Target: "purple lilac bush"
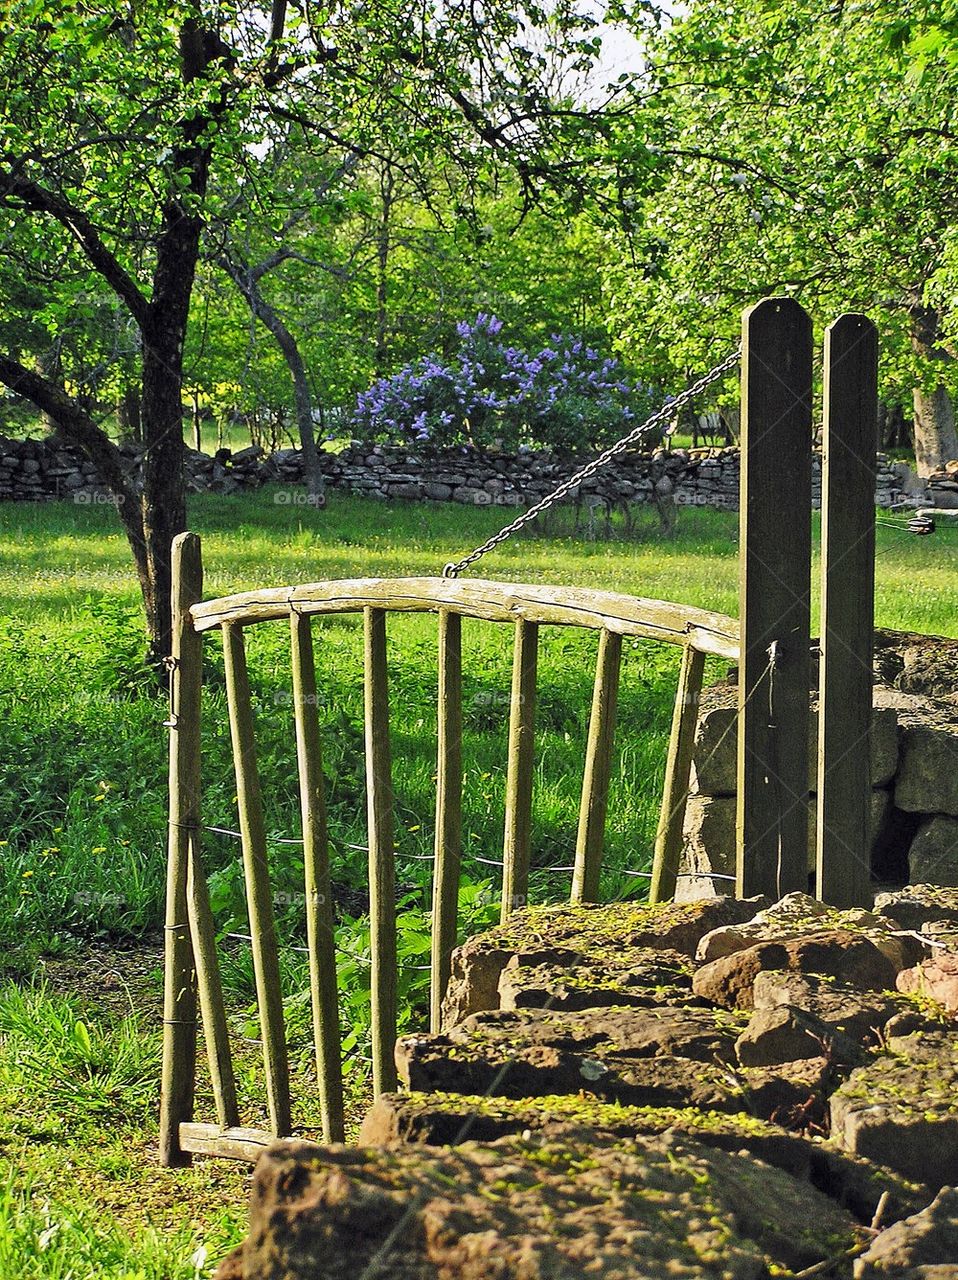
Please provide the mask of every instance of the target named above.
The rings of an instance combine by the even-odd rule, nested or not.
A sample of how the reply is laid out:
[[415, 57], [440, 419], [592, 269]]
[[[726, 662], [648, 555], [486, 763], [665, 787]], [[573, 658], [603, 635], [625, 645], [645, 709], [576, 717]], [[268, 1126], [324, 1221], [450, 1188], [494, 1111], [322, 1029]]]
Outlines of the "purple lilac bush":
[[533, 354], [504, 342], [501, 321], [493, 315], [480, 314], [474, 323], [460, 322], [457, 327], [458, 346], [446, 360], [433, 353], [378, 381], [358, 396], [352, 423], [353, 432], [361, 438], [406, 445], [428, 443], [441, 447], [470, 443], [481, 448], [498, 442], [513, 449], [523, 442], [574, 452], [610, 442], [635, 425], [652, 407], [650, 389], [628, 382], [617, 359], [603, 356], [580, 340], [553, 334], [548, 345]]

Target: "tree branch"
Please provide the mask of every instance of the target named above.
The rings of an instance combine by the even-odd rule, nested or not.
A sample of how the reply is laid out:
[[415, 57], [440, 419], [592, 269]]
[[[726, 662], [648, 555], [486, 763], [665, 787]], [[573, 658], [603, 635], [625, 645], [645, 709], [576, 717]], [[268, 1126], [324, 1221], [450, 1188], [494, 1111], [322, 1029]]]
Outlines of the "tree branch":
[[127, 462], [117, 447], [76, 400], [51, 381], [26, 367], [10, 356], [0, 353], [0, 381], [16, 394], [23, 396], [54, 421], [64, 437], [79, 447], [96, 467], [99, 475], [112, 492], [133, 510], [138, 505], [139, 496], [130, 476]]
[[145, 328], [149, 323], [150, 315], [148, 301], [136, 283], [105, 244], [89, 217], [61, 197], [32, 181], [4, 170], [0, 170], [0, 199], [3, 203], [16, 202], [37, 213], [49, 215], [59, 222], [77, 242], [94, 268], [125, 304], [140, 327]]

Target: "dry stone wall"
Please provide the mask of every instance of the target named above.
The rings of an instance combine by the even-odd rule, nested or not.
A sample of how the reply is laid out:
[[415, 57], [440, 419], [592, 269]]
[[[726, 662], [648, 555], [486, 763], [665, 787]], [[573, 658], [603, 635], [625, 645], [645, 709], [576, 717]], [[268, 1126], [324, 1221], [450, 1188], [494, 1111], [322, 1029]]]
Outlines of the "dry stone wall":
[[[449, 501], [470, 505], [525, 506], [537, 500], [574, 472], [587, 458], [555, 455], [551, 450], [522, 449], [514, 453], [482, 452], [472, 448], [415, 451], [354, 442], [339, 452], [321, 454], [327, 488], [380, 500]], [[739, 454], [737, 448], [702, 448], [627, 452], [573, 496], [573, 501], [602, 515], [652, 501], [733, 509], [738, 508]], [[81, 503], [110, 502], [110, 497], [100, 486], [93, 466], [70, 446], [55, 439], [11, 441], [0, 436], [0, 500], [66, 500]], [[188, 486], [194, 491], [237, 493], [270, 483], [278, 486], [273, 497], [278, 504], [306, 505], [301, 452], [291, 448], [267, 454], [256, 445], [234, 453], [223, 448], [214, 456], [187, 450]], [[918, 481], [906, 464], [879, 456], [875, 503], [884, 509], [900, 505], [958, 506], [958, 475], [942, 479], [942, 488], [933, 492]], [[135, 479], [139, 474], [142, 448], [125, 444], [120, 448]], [[813, 476], [813, 502], [820, 503], [820, 462], [816, 455]]]
[[877, 899], [873, 910], [838, 911], [799, 893], [779, 900], [718, 898], [652, 907], [639, 902], [531, 907], [457, 948], [441, 1032], [406, 1034], [396, 1044], [396, 1066], [405, 1091], [383, 1094], [368, 1111], [354, 1147], [278, 1142], [261, 1154], [253, 1180], [248, 1238], [218, 1268], [217, 1280], [475, 1280], [765, 1280], [785, 1276], [846, 1280], [958, 1280], [958, 950], [958, 892], [915, 885]]
[[[899, 633], [879, 633], [879, 668], [887, 675], [893, 667], [889, 654], [898, 654], [899, 665], [894, 684], [875, 684], [870, 748], [872, 795], [871, 855], [873, 878], [891, 883], [929, 883], [958, 887], [958, 687], [951, 682], [952, 664], [958, 664], [958, 641], [902, 634], [895, 645], [889, 639]], [[687, 902], [709, 894], [727, 892], [735, 867], [736, 754], [736, 685], [715, 685], [703, 694], [694, 748], [692, 786], [685, 822], [685, 844], [676, 897]], [[814, 696], [810, 712], [809, 825], [809, 870], [814, 868], [818, 709]], [[913, 652], [923, 653], [932, 648], [936, 651], [940, 675], [932, 693], [927, 691], [928, 674]]]

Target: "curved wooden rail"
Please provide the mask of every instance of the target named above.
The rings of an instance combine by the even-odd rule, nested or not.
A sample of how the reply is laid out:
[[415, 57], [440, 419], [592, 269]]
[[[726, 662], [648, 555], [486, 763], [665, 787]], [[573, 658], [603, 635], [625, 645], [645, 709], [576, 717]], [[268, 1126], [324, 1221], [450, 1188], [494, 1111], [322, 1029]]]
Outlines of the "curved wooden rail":
[[476, 579], [462, 580], [433, 577], [336, 579], [297, 587], [271, 588], [223, 597], [194, 605], [190, 611], [195, 631], [202, 632], [227, 624], [243, 625], [301, 615], [358, 612], [368, 608], [402, 612], [437, 612], [445, 609], [465, 617], [501, 623], [524, 622], [549, 625], [576, 626], [690, 646], [700, 652], [736, 661], [739, 655], [738, 622], [724, 615], [688, 606], [605, 591], [569, 587], [543, 586]]

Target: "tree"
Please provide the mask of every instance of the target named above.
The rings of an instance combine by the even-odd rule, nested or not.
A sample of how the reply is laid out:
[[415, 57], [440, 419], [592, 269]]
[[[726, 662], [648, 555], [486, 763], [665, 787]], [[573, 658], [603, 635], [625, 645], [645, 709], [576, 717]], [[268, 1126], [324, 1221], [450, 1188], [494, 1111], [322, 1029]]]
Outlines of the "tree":
[[288, 8], [286, 0], [226, 7], [203, 0], [142, 0], [125, 12], [97, 0], [14, 0], [0, 54], [0, 205], [8, 214], [4, 251], [57, 308], [64, 300], [57, 282], [64, 264], [76, 273], [81, 262], [113, 293], [139, 337], [142, 486], [132, 479], [112, 439], [67, 385], [39, 372], [16, 340], [0, 356], [0, 380], [55, 420], [63, 433], [86, 453], [114, 494], [139, 574], [154, 658], [170, 651], [170, 542], [185, 525], [182, 422], [183, 360], [194, 280], [206, 226], [241, 180], [254, 186], [258, 155], [290, 126], [346, 157], [382, 158], [408, 172], [436, 153], [453, 158], [468, 185], [492, 159], [512, 167], [527, 205], [549, 184], [581, 200], [595, 177], [600, 110], [570, 102], [561, 78], [587, 69], [597, 52], [593, 20], [577, 13], [574, 0], [560, 0], [546, 11], [533, 1], [507, 8], [463, 2], [431, 8], [406, 0], [334, 10]]
[[655, 335], [661, 353], [679, 366], [701, 367], [735, 338], [738, 309], [766, 293], [793, 292], [820, 318], [848, 308], [877, 312], [883, 339], [883, 378], [889, 399], [914, 398], [918, 464], [925, 473], [958, 454], [950, 396], [958, 387], [951, 351], [958, 315], [953, 305], [955, 274], [951, 257], [958, 206], [958, 136], [952, 126], [958, 50], [944, 5], [833, 4], [828, 0], [800, 0], [786, 7], [763, 0], [743, 0], [732, 7], [697, 3], [653, 44], [652, 67], [656, 124], [646, 114], [636, 148], [643, 158], [651, 144], [666, 162], [656, 191], [640, 195], [626, 229], [627, 251], [610, 279], [622, 317], [621, 342]]
[[[356, 155], [349, 155], [345, 160], [318, 178], [304, 184], [298, 199], [284, 201], [285, 216], [269, 237], [273, 247], [255, 262], [250, 262], [235, 243], [236, 237], [232, 226], [235, 205], [231, 205], [228, 218], [223, 219], [222, 240], [216, 261], [236, 286], [254, 316], [273, 337], [286, 364], [292, 381], [296, 420], [308, 495], [312, 505], [321, 506], [325, 504], [324, 484], [315, 437], [313, 394], [300, 344], [280, 308], [266, 298], [263, 285], [264, 279], [288, 262], [297, 261], [315, 269], [336, 271], [334, 266], [310, 256], [310, 244], [297, 244], [298, 233], [309, 230], [311, 212], [328, 204], [329, 193], [339, 187], [358, 162]], [[289, 148], [284, 138], [276, 169], [283, 172], [282, 158]], [[248, 218], [249, 237], [254, 233], [253, 219]]]
[[3, 109], [0, 126], [0, 203], [13, 217], [6, 248], [42, 278], [58, 258], [74, 264], [81, 258], [122, 306], [140, 337], [140, 413], [144, 446], [142, 487], [135, 484], [117, 447], [76, 395], [23, 363], [15, 349], [0, 355], [0, 379], [56, 421], [63, 435], [86, 452], [113, 493], [132, 550], [144, 600], [153, 658], [167, 654], [170, 641], [170, 549], [173, 537], [185, 527], [181, 383], [183, 348], [212, 156], [218, 134], [228, 126], [236, 91], [230, 85], [235, 54], [195, 5], [142, 4], [131, 18], [118, 17], [115, 10], [71, 3], [54, 12], [36, 0], [21, 0], [2, 48]]

